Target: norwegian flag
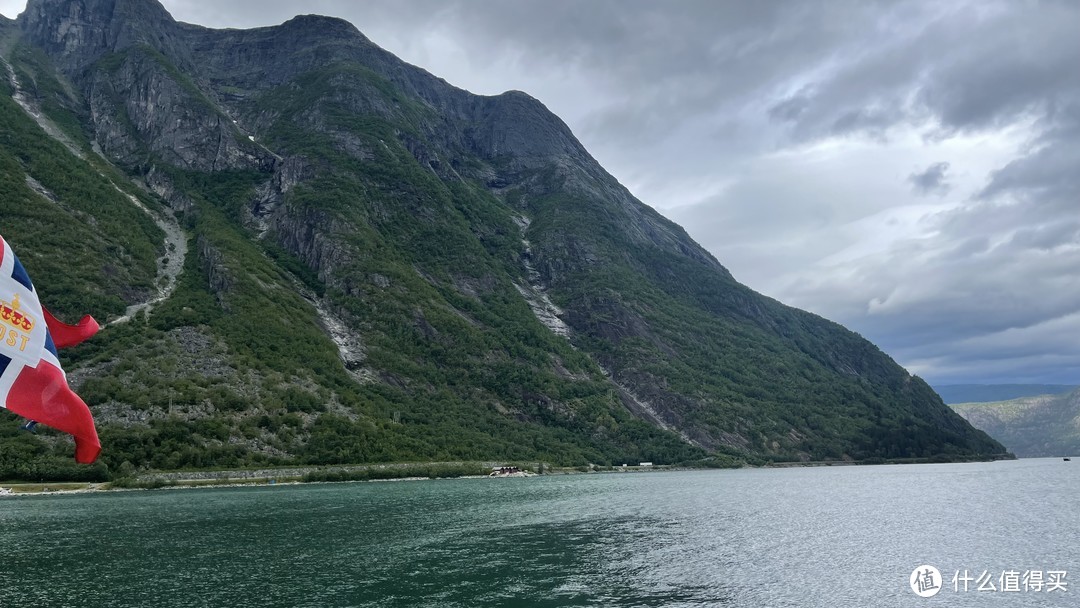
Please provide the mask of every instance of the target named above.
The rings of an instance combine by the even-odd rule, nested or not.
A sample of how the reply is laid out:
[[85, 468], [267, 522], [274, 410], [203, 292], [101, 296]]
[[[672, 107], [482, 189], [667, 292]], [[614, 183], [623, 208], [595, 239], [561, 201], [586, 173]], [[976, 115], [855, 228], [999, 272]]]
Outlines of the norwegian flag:
[[92, 463], [97, 457], [101, 448], [92, 416], [86, 404], [70, 388], [57, 357], [56, 346], [72, 346], [92, 336], [99, 328], [93, 317], [85, 316], [77, 325], [67, 325], [58, 321], [42, 307], [29, 277], [7, 242], [0, 236], [0, 336], [0, 405], [21, 416], [45, 424], [74, 436], [76, 447], [75, 460], [81, 463]]

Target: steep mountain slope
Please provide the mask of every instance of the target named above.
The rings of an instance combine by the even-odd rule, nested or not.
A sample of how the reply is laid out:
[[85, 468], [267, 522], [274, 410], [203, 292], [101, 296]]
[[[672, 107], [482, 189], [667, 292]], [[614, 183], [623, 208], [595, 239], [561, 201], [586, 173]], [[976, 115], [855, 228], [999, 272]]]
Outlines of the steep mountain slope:
[[[311, 15], [256, 30], [215, 30], [174, 22], [160, 5], [150, 0], [32, 0], [16, 23], [3, 24], [3, 54], [13, 69], [2, 99], [5, 177], [16, 201], [2, 216], [4, 234], [21, 252], [47, 301], [62, 313], [120, 317], [128, 306], [153, 298], [183, 256], [183, 272], [166, 298], [132, 322], [115, 324], [67, 359], [71, 376], [101, 421], [106, 466], [181, 467], [276, 462], [345, 462], [429, 459], [542, 459], [563, 463], [690, 460], [712, 455], [763, 460], [991, 455], [1004, 449], [949, 410], [931, 389], [857, 335], [819, 317], [784, 306], [744, 287], [680, 228], [637, 200], [589, 156], [564, 123], [523, 92], [487, 97], [471, 95], [379, 49], [345, 21]], [[69, 145], [48, 137], [13, 100], [20, 95], [31, 100]], [[0, 442], [0, 454], [53, 453], [27, 437]], [[163, 236], [175, 214], [189, 238], [187, 255]], [[30, 214], [72, 225], [62, 239]]]
[[955, 404], [951, 407], [977, 428], [981, 429], [998, 439], [1012, 452], [1019, 457], [1042, 457], [1080, 455], [1080, 389], [1064, 394], [1048, 394], [1021, 398], [1000, 402]]

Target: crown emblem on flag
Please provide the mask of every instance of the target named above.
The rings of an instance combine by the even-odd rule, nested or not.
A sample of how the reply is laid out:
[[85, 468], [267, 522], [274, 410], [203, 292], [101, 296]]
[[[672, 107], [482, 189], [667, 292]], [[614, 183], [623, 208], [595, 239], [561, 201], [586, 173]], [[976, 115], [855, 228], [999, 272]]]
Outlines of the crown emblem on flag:
[[0, 321], [10, 326], [15, 329], [25, 332], [29, 332], [33, 329], [35, 322], [33, 318], [24, 312], [19, 310], [20, 306], [18, 294], [15, 294], [11, 302], [0, 300]]

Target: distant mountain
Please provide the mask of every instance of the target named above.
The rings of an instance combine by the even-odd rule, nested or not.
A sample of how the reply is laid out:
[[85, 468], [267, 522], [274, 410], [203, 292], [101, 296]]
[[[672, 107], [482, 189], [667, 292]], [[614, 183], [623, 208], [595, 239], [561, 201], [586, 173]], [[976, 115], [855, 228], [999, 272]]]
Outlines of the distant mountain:
[[934, 390], [938, 393], [946, 404], [995, 402], [1042, 395], [1057, 395], [1067, 393], [1080, 388], [1078, 385], [1037, 384], [955, 384], [934, 386]]
[[1008, 449], [1019, 457], [1042, 457], [1080, 455], [1080, 388], [1066, 394], [1033, 396], [993, 403], [968, 403], [950, 406], [971, 423], [1002, 442]]
[[[813, 314], [788, 307], [746, 288], [679, 227], [639, 201], [594, 160], [563, 122], [525, 92], [475, 96], [389, 54], [341, 19], [303, 15], [276, 27], [221, 31], [177, 22], [153, 0], [31, 0], [17, 21], [0, 21], [0, 51], [10, 69], [0, 86], [0, 228], [33, 275], [44, 300], [64, 317], [92, 312], [109, 325], [91, 342], [64, 356], [70, 378], [98, 416], [108, 470], [269, 464], [484, 459], [562, 463], [676, 462], [713, 456], [734, 461], [993, 455], [1005, 449], [948, 409], [930, 387], [855, 333]], [[25, 463], [57, 457], [66, 446], [18, 433], [10, 418], [0, 430], [0, 474], [43, 475]]]

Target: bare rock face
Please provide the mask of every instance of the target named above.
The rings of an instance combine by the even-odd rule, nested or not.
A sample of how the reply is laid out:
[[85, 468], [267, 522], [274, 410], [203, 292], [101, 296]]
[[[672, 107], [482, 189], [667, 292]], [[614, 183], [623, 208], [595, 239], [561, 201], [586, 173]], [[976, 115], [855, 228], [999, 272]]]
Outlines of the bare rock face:
[[340, 237], [350, 232], [350, 227], [330, 214], [322, 212], [284, 209], [276, 217], [271, 229], [279, 246], [298, 257], [319, 276], [320, 280], [330, 284], [335, 283], [335, 272], [349, 263], [357, 255], [343, 243]]
[[70, 74], [76, 72], [107, 54], [141, 44], [147, 44], [173, 57], [184, 57], [184, 45], [175, 39], [176, 23], [157, 0], [31, 0], [18, 20], [23, 31], [33, 42], [48, 52], [60, 67]]
[[197, 63], [211, 86], [227, 82], [235, 95], [242, 95], [243, 91], [262, 90], [282, 85], [307, 72], [341, 61], [371, 59], [390, 55], [370, 42], [351, 24], [341, 19], [302, 14], [278, 26], [238, 30], [218, 30], [187, 24], [178, 24], [178, 30], [186, 46], [186, 50]]
[[191, 55], [178, 25], [157, 1], [149, 0], [33, 0], [18, 20], [25, 36], [44, 49], [86, 93], [97, 145], [108, 155], [126, 166], [135, 166], [151, 155], [182, 169], [208, 172], [233, 169], [273, 170], [275, 156], [249, 139], [211, 98], [204, 94], [183, 70], [191, 66]]
[[183, 192], [177, 189], [170, 178], [159, 170], [156, 166], [151, 166], [144, 177], [144, 183], [149, 190], [162, 198], [173, 211], [184, 213], [191, 212], [194, 208], [193, 201]]
[[303, 157], [288, 157], [282, 162], [278, 163], [272, 176], [257, 189], [255, 198], [245, 210], [245, 222], [256, 230], [257, 234], [261, 237], [266, 233], [289, 191], [304, 180], [314, 176], [314, 170]]
[[497, 96], [476, 98], [473, 120], [474, 126], [466, 131], [474, 150], [486, 158], [497, 159], [504, 158], [509, 160], [514, 168], [523, 168], [536, 165], [539, 159], [549, 163], [552, 158], [587, 158], [588, 154], [564, 123], [556, 117], [538, 100], [520, 91], [510, 91]]
[[140, 53], [130, 54], [114, 72], [96, 71], [89, 82], [91, 117], [95, 124], [97, 142], [106, 153], [128, 165], [135, 165], [147, 152], [169, 163], [182, 169], [211, 172], [220, 170], [272, 166], [272, 157], [249, 143], [245, 144], [238, 130], [208, 102], [195, 96], [172, 77], [153, 57]]
[[196, 243], [197, 255], [211, 291], [215, 296], [219, 304], [227, 311], [228, 305], [225, 297], [233, 282], [230, 269], [226, 266], [224, 255], [206, 239], [200, 237]]

